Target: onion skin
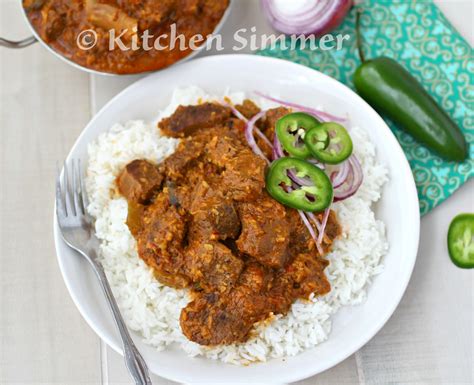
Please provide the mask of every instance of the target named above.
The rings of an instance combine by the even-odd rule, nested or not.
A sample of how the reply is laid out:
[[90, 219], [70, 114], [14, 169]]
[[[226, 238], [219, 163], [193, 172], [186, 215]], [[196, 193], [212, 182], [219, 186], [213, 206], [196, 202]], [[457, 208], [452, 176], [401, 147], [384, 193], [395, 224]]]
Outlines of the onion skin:
[[[327, 20], [316, 19], [308, 25], [291, 24], [289, 20], [282, 19], [274, 10], [274, 4], [273, 0], [261, 0], [262, 7], [267, 18], [274, 28], [278, 31], [288, 35], [294, 35], [312, 36], [310, 35], [319, 36], [324, 35], [339, 26], [353, 4], [353, 0], [326, 0], [330, 3], [335, 3], [335, 7]], [[327, 17], [327, 12], [326, 14], [317, 15]], [[299, 22], [295, 19], [295, 23]]]
[[318, 35], [322, 35], [331, 31], [338, 27], [340, 25], [352, 6], [354, 1], [350, 0], [343, 0], [340, 8], [337, 10], [332, 19], [322, 31], [320, 32], [315, 31], [313, 34]]

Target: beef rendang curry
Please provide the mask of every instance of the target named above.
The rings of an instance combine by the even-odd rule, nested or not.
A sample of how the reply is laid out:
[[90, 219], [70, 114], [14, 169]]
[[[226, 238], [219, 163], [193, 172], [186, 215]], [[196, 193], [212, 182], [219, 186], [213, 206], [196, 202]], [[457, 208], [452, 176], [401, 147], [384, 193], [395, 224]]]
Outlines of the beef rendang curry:
[[[134, 160], [125, 167], [117, 178], [118, 191], [127, 199], [129, 208], [127, 224], [137, 242], [138, 254], [153, 270], [158, 280], [167, 285], [178, 288], [191, 288], [192, 301], [182, 310], [180, 320], [182, 330], [188, 339], [203, 345], [230, 344], [247, 340], [255, 323], [266, 319], [273, 314], [285, 314], [297, 298], [306, 299], [311, 294], [321, 295], [330, 291], [330, 285], [323, 272], [328, 263], [318, 252], [296, 210], [284, 206], [269, 196], [265, 189], [265, 175], [266, 163], [249, 148], [244, 137], [245, 122], [236, 118], [228, 107], [212, 103], [206, 103], [196, 106], [179, 107], [172, 116], [161, 121], [159, 126], [163, 134], [181, 139], [178, 149], [161, 164], [157, 165], [142, 159]], [[260, 126], [269, 139], [273, 140], [275, 121], [290, 111], [285, 108], [268, 110]], [[341, 231], [335, 213], [331, 211], [322, 246], [326, 254]], [[247, 100], [236, 108], [248, 119], [259, 112], [258, 106]]]
[[[205, 38], [214, 31], [224, 14], [229, 4], [229, 0], [23, 0], [23, 6], [32, 25], [42, 40], [63, 56], [85, 67], [104, 72], [123, 74], [137, 73], [164, 68], [192, 53], [188, 43], [192, 37], [199, 34]], [[186, 40], [185, 49], [181, 50], [179, 40], [171, 50], [171, 25], [176, 26], [176, 35], [182, 34]], [[120, 37], [120, 43], [129, 50], [122, 50], [112, 37]], [[96, 35], [96, 45], [90, 47], [94, 38], [89, 32], [91, 29]], [[150, 37], [148, 43], [144, 45], [145, 30]], [[134, 37], [139, 49], [131, 49]], [[80, 44], [86, 49], [81, 48], [79, 43], [82, 36], [87, 40]], [[154, 49], [156, 39], [160, 39], [158, 49]], [[202, 45], [203, 41], [195, 40], [196, 46]], [[112, 41], [114, 50], [109, 49]]]

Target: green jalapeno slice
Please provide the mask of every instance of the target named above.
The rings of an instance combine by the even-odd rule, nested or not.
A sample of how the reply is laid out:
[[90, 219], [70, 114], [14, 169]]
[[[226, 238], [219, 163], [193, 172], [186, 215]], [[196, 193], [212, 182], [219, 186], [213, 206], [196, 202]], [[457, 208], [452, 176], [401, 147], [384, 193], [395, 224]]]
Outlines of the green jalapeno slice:
[[305, 146], [304, 139], [306, 132], [320, 123], [314, 116], [301, 112], [296, 112], [285, 115], [276, 122], [276, 133], [280, 142], [284, 150], [293, 157], [304, 159], [311, 155], [309, 149]]
[[351, 156], [353, 148], [352, 140], [346, 129], [340, 124], [332, 122], [326, 122], [314, 127], [307, 132], [304, 139], [306, 145], [312, 156], [323, 163], [332, 164], [339, 164]]
[[451, 260], [459, 267], [464, 268], [474, 268], [474, 214], [470, 213], [460, 214], [454, 218], [450, 225], [448, 233], [448, 249]]
[[[270, 167], [266, 177], [266, 186], [267, 190], [272, 197], [284, 205], [297, 209], [309, 212], [317, 212], [322, 211], [329, 207], [333, 199], [333, 188], [330, 180], [326, 174], [320, 169], [314, 165], [301, 159], [289, 157], [283, 157], [273, 162]], [[294, 185], [288, 174], [289, 172], [293, 172], [299, 178], [308, 182], [303, 185]]]

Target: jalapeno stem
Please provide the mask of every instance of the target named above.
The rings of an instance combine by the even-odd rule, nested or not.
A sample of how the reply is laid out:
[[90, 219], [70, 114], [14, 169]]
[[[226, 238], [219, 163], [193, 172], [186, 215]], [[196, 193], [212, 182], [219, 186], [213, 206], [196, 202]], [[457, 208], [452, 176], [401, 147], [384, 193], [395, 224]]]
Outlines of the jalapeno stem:
[[359, 55], [362, 62], [363, 64], [365, 61], [365, 56], [362, 49], [362, 35], [360, 29], [360, 21], [363, 10], [362, 8], [357, 8], [356, 13], [356, 21], [355, 25], [356, 31], [356, 42]]

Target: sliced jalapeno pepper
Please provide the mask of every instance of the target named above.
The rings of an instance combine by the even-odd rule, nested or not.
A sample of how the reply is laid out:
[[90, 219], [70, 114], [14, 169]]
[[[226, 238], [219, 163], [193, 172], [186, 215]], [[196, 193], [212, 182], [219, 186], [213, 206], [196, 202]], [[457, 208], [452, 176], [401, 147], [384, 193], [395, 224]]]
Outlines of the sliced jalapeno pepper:
[[[272, 197], [284, 205], [294, 208], [310, 212], [321, 211], [329, 207], [333, 199], [333, 188], [329, 178], [323, 171], [314, 165], [301, 159], [289, 157], [283, 157], [273, 162], [270, 167], [266, 177], [266, 186], [267, 190]], [[294, 187], [291, 180], [288, 175], [288, 172], [294, 172], [299, 178], [306, 179], [308, 183], [303, 186]]]
[[352, 154], [353, 146], [351, 138], [346, 129], [338, 123], [330, 122], [322, 123], [317, 126], [310, 129], [306, 134], [304, 140], [306, 146], [312, 155], [318, 160], [324, 163], [331, 164], [338, 164], [344, 161]]
[[297, 112], [288, 114], [279, 119], [276, 124], [276, 133], [284, 149], [292, 156], [304, 159], [311, 155], [309, 151], [306, 147], [303, 140], [306, 132], [320, 123], [316, 118], [311, 115], [301, 112]]
[[448, 248], [450, 257], [454, 264], [462, 268], [474, 268], [474, 214], [460, 214], [454, 218], [450, 225], [448, 232]]

